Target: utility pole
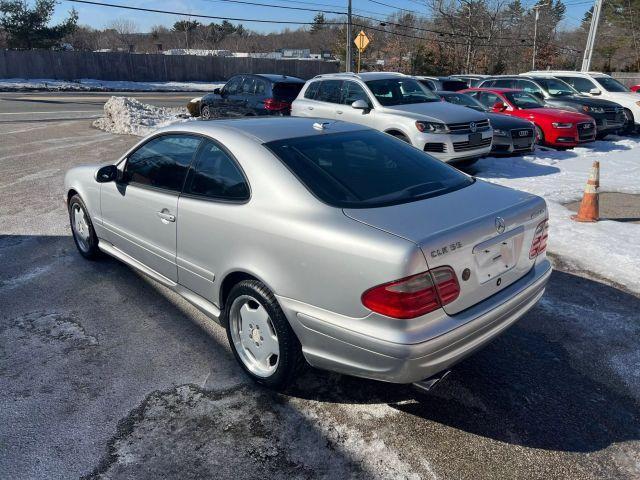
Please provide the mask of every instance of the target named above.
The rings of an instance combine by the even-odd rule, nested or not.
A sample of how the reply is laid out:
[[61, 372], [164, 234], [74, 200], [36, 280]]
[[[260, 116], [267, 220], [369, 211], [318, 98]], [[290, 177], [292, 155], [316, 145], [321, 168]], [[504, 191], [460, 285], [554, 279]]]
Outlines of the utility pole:
[[352, 47], [353, 43], [352, 26], [352, 0], [348, 0], [347, 21], [347, 27], [346, 58], [346, 65], [345, 72], [351, 72], [352, 66]]
[[534, 32], [533, 44], [532, 65], [532, 70], [535, 70], [536, 66], [536, 59], [537, 37], [537, 29], [539, 17], [539, 9], [547, 4], [542, 4], [532, 7], [535, 11]]
[[585, 48], [581, 71], [585, 72], [589, 71], [596, 37], [600, 14], [603, 1], [601, 0], [595, 0], [595, 3], [592, 15], [590, 28]]

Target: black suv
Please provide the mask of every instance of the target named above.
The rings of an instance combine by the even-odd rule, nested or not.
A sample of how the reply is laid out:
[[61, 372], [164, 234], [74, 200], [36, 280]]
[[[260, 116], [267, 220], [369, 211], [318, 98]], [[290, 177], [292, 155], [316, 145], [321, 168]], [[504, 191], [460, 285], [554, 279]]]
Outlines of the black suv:
[[202, 97], [200, 107], [200, 114], [203, 119], [227, 117], [266, 115], [289, 115], [292, 103], [306, 82], [300, 78], [282, 75], [268, 74], [240, 74], [232, 77], [222, 88], [214, 90], [213, 94], [209, 94]]
[[486, 79], [479, 84], [479, 88], [512, 88], [526, 91], [540, 98], [547, 106], [584, 113], [592, 117], [596, 121], [597, 138], [603, 138], [608, 134], [617, 132], [623, 129], [625, 122], [624, 109], [619, 104], [606, 100], [584, 96], [568, 84], [560, 79], [533, 75], [519, 75], [515, 76], [505, 76], [493, 77]]

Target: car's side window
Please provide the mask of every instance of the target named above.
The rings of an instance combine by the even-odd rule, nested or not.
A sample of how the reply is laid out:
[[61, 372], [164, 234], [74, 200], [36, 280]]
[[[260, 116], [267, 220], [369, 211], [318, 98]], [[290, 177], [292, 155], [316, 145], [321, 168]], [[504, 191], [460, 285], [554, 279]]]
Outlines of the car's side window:
[[126, 162], [123, 173], [123, 182], [149, 186], [179, 192], [182, 188], [188, 169], [201, 141], [200, 137], [180, 134], [169, 134], [157, 137], [149, 141], [130, 154]]
[[514, 81], [511, 79], [499, 79], [494, 81], [493, 86], [497, 88], [513, 88]]
[[230, 95], [234, 95], [239, 93], [242, 83], [243, 77], [239, 76], [231, 78], [228, 83], [224, 86], [224, 90], [226, 94]]
[[256, 95], [265, 95], [268, 89], [268, 85], [266, 81], [261, 79], [256, 79], [256, 86], [255, 91]]
[[371, 102], [367, 94], [363, 88], [358, 84], [354, 82], [350, 81], [345, 81], [342, 88], [342, 94], [341, 103], [346, 105], [350, 105], [354, 102], [358, 100], [363, 100], [369, 105], [371, 105]]
[[497, 95], [493, 93], [487, 92], [483, 92], [478, 96], [478, 100], [484, 105], [489, 108], [492, 108], [497, 102], [504, 103], [502, 99]]
[[185, 194], [201, 196], [216, 199], [238, 201], [247, 200], [249, 196], [249, 187], [246, 179], [236, 162], [217, 144], [210, 140], [205, 140], [197, 154], [187, 179], [184, 190]]
[[514, 83], [516, 83], [515, 87], [529, 93], [538, 94], [542, 94], [542, 90], [534, 83], [528, 80], [518, 80]]
[[242, 83], [241, 92], [242, 95], [253, 95], [255, 91], [255, 78], [251, 77], [245, 77]]
[[320, 86], [321, 82], [317, 81], [309, 84], [309, 85], [305, 91], [304, 96], [304, 98], [309, 99], [315, 99], [316, 96]]
[[595, 84], [588, 79], [580, 77], [558, 77], [562, 80], [568, 83], [581, 93], [589, 93], [591, 89], [596, 88]]
[[343, 80], [326, 80], [322, 81], [318, 92], [316, 96], [316, 100], [332, 103], [340, 103], [341, 91]]

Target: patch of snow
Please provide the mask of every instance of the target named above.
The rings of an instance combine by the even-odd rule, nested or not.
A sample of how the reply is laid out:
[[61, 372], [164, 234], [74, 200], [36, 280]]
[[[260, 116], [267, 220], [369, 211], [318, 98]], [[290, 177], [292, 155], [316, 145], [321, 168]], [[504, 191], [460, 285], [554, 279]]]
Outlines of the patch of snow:
[[95, 127], [111, 133], [136, 135], [141, 136], [147, 135], [157, 129], [176, 122], [189, 121], [184, 117], [188, 115], [186, 108], [177, 108], [161, 107], [145, 104], [133, 98], [127, 97], [117, 97], [113, 96], [104, 105], [105, 116], [98, 119], [92, 123]]
[[593, 161], [600, 161], [600, 191], [640, 194], [640, 140], [633, 138], [612, 137], [611, 141], [599, 141], [567, 151], [560, 151], [537, 149], [535, 154], [521, 157], [498, 158], [490, 157], [480, 160], [476, 165], [476, 176], [485, 180], [545, 197], [548, 205], [550, 229], [548, 251], [558, 255], [569, 265], [586, 270], [623, 285], [635, 292], [640, 292], [640, 276], [637, 271], [640, 264], [640, 224], [611, 221], [601, 221], [593, 224], [573, 222], [570, 218], [573, 213], [562, 205], [567, 202], [579, 200], [582, 196]]
[[49, 79], [29, 79], [14, 78], [10, 79], [0, 79], [0, 91], [18, 91], [41, 90], [70, 91], [169, 91], [173, 92], [178, 91], [197, 91], [212, 92], [215, 88], [219, 88], [223, 86], [225, 82], [146, 82], [114, 81], [91, 79], [81, 79], [72, 81]]

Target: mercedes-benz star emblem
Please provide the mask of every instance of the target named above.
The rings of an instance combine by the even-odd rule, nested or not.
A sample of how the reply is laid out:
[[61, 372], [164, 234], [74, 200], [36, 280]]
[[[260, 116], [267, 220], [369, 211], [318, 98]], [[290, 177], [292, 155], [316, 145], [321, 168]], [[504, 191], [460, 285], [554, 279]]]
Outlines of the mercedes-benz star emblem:
[[501, 217], [496, 217], [495, 222], [496, 231], [500, 234], [502, 234], [505, 230], [505, 222], [503, 218]]
[[475, 133], [477, 129], [477, 126], [475, 122], [471, 122], [469, 125], [470, 131], [473, 133]]

